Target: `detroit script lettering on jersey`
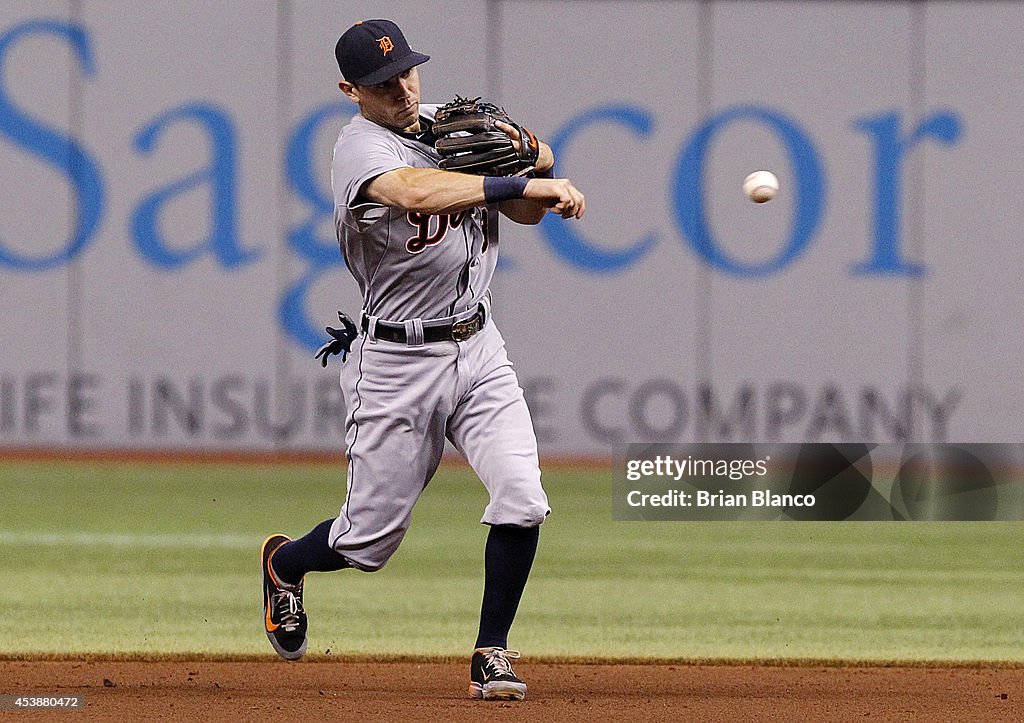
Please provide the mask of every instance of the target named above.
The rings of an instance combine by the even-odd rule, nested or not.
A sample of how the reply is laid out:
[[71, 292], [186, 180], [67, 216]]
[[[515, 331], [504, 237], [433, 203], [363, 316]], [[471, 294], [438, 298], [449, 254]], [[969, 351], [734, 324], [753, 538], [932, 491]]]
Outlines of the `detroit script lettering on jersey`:
[[407, 215], [409, 223], [417, 228], [417, 235], [408, 239], [406, 243], [406, 250], [412, 254], [418, 254], [428, 247], [436, 244], [443, 240], [449, 229], [459, 227], [465, 219], [472, 212], [467, 210], [454, 214], [445, 214], [433, 215], [410, 211]]

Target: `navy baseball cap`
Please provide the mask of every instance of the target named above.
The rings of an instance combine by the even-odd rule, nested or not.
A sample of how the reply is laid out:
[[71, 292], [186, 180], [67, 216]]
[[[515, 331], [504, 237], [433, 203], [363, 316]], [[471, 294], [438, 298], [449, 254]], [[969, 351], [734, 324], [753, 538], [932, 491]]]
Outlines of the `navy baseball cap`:
[[385, 81], [429, 60], [429, 56], [412, 50], [398, 26], [393, 21], [382, 19], [373, 19], [356, 23], [338, 39], [335, 52], [339, 68], [345, 80], [356, 85], [374, 85]]

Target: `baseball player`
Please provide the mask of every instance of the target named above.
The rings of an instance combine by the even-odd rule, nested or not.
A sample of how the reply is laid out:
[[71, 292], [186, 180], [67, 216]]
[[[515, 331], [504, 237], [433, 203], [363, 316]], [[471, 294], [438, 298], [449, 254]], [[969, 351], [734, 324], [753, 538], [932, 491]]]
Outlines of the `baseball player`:
[[583, 216], [585, 197], [569, 180], [550, 177], [554, 159], [551, 148], [517, 126], [498, 123], [516, 150], [530, 158], [534, 173], [510, 177], [485, 176], [441, 170], [431, 128], [437, 106], [420, 104], [419, 67], [430, 57], [412, 50], [399, 27], [389, 20], [366, 20], [348, 29], [337, 42], [336, 56], [343, 78], [338, 87], [360, 109], [337, 139], [331, 172], [337, 233], [344, 260], [362, 292], [363, 308], [358, 323], [348, 323], [319, 354], [342, 353], [340, 380], [346, 404], [347, 494], [338, 514], [295, 541], [276, 533], [262, 546], [265, 632], [277, 653], [290, 661], [302, 657], [307, 648], [307, 617], [301, 598], [306, 573], [351, 568], [367, 572], [379, 570], [396, 550], [408, 528], [413, 507], [439, 465], [446, 437], [468, 460], [490, 495], [481, 521], [489, 527], [485, 551], [485, 580], [478, 635], [471, 661], [470, 695], [478, 699], [522, 700], [527, 688], [510, 664], [520, 653], [507, 649], [507, 639], [535, 556], [540, 526], [550, 511], [542, 483], [532, 419], [490, 311], [489, 285], [497, 262], [499, 213], [518, 223], [536, 224], [550, 211], [570, 220]]

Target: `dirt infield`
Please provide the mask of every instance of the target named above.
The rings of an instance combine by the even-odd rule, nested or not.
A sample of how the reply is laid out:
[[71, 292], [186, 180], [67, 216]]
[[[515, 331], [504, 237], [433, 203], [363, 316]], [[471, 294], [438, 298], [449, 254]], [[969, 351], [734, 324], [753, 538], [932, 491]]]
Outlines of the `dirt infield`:
[[224, 721], [297, 720], [495, 720], [506, 719], [568, 721], [619, 720], [690, 720], [713, 721], [759, 720], [1008, 721], [1024, 719], [1024, 669], [992, 667], [871, 667], [792, 665], [616, 664], [568, 664], [520, 662], [516, 669], [530, 685], [527, 701], [516, 703], [472, 701], [465, 697], [468, 665], [447, 663], [287, 662], [269, 658], [265, 661], [0, 661], [0, 694], [34, 696], [85, 696], [84, 712], [0, 713], [12, 720], [135, 720], [150, 719]]

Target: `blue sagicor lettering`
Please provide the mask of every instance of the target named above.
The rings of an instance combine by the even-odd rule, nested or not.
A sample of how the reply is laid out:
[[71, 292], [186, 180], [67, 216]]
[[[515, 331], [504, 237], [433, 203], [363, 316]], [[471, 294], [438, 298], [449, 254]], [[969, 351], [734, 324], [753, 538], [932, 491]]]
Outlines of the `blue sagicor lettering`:
[[954, 145], [961, 137], [962, 129], [960, 119], [952, 111], [938, 111], [928, 116], [905, 138], [901, 136], [902, 118], [900, 113], [894, 111], [871, 117], [861, 118], [854, 122], [853, 127], [866, 132], [872, 137], [874, 148], [873, 250], [870, 258], [852, 267], [855, 274], [874, 275], [896, 275], [920, 277], [926, 273], [923, 264], [908, 261], [901, 256], [901, 231], [900, 209], [902, 196], [903, 163], [906, 156], [924, 139], [932, 138], [946, 145]]
[[[821, 163], [810, 138], [795, 121], [769, 108], [745, 105], [731, 108], [713, 115], [692, 134], [685, 144], [677, 164], [672, 185], [676, 220], [685, 238], [700, 257], [715, 269], [740, 277], [762, 277], [778, 273], [796, 260], [806, 249], [820, 225], [825, 205], [825, 180]], [[767, 126], [777, 135], [787, 151], [794, 181], [794, 215], [785, 244], [775, 257], [758, 263], [743, 262], [726, 254], [717, 242], [708, 223], [704, 186], [705, 167], [711, 144], [717, 134], [735, 122], [754, 122]]]
[[[572, 224], [562, 223], [550, 214], [540, 222], [540, 231], [552, 250], [565, 261], [584, 270], [596, 273], [611, 273], [623, 270], [633, 265], [646, 255], [657, 242], [657, 235], [653, 231], [626, 248], [612, 251], [595, 245], [574, 229]], [[609, 123], [625, 127], [641, 138], [649, 137], [653, 130], [654, 122], [650, 113], [636, 106], [620, 104], [597, 107], [573, 117], [557, 132], [553, 135], [550, 144], [556, 159], [563, 157], [574, 138], [590, 127], [598, 124]]]
[[[19, 254], [5, 247], [0, 237], [0, 264], [16, 271], [39, 271], [62, 266], [79, 256], [93, 240], [102, 220], [105, 196], [104, 184], [98, 164], [75, 140], [36, 120], [18, 108], [7, 94], [3, 73], [8, 52], [19, 41], [35, 36], [55, 36], [67, 42], [74, 52], [84, 77], [94, 77], [96, 70], [89, 36], [83, 26], [56, 20], [38, 19], [24, 22], [14, 26], [0, 36], [0, 135], [48, 164], [66, 176], [73, 187], [77, 212], [71, 235], [58, 251], [34, 256]], [[53, 227], [42, 219], [37, 228], [42, 229]]]
[[[318, 135], [329, 122], [334, 131], [352, 116], [356, 106], [346, 102], [336, 102], [318, 106], [296, 126], [287, 146], [285, 165], [288, 185], [310, 209], [308, 217], [288, 232], [288, 246], [307, 262], [305, 273], [285, 291], [278, 308], [279, 321], [286, 334], [306, 349], [313, 351], [323, 343], [322, 325], [316, 325], [310, 320], [306, 302], [309, 290], [322, 274], [329, 269], [345, 268], [333, 227], [334, 203], [332, 192], [319, 181], [324, 175], [313, 170], [323, 168], [327, 160], [312, 158]], [[327, 228], [333, 229], [329, 237], [320, 237], [317, 232]]]
[[[136, 209], [130, 222], [132, 238], [142, 257], [161, 269], [174, 269], [185, 266], [211, 251], [224, 268], [236, 268], [257, 260], [261, 254], [259, 249], [244, 249], [238, 232], [237, 181], [237, 134], [230, 114], [212, 104], [196, 102], [179, 106], [160, 115], [139, 132], [135, 139], [136, 149], [146, 154], [153, 152], [160, 136], [172, 125], [183, 122], [198, 125], [209, 138], [211, 160], [208, 166], [163, 187], [143, 198]], [[169, 202], [204, 185], [209, 185], [211, 227], [208, 237], [187, 248], [175, 248], [161, 233], [159, 219], [162, 210]]]

